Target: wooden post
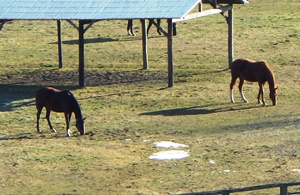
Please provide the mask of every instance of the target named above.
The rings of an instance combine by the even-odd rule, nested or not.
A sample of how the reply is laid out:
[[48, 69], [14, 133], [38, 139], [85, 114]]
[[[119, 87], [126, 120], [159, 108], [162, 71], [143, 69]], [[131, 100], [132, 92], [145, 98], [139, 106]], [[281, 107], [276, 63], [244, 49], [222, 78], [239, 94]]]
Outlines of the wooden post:
[[142, 31], [142, 39], [143, 55], [143, 69], [146, 69], [144, 70], [148, 69], [148, 60], [147, 45], [147, 36], [146, 25], [146, 21], [145, 19], [141, 19]]
[[79, 85], [80, 87], [84, 87], [85, 86], [84, 69], [84, 22], [80, 20], [79, 23]]
[[286, 186], [281, 186], [280, 189], [280, 195], [288, 195], [288, 187]]
[[233, 6], [231, 3], [231, 8], [228, 12], [228, 16], [227, 20], [228, 26], [228, 55], [229, 67], [232, 61], [233, 61], [234, 55], [233, 38]]
[[174, 74], [173, 59], [172, 42], [173, 29], [172, 19], [168, 19], [168, 37], [167, 35], [168, 43], [168, 87], [173, 87], [174, 83]]
[[202, 3], [199, 3], [198, 6], [198, 12], [202, 12]]
[[58, 50], [59, 64], [59, 68], [62, 68], [63, 66], [63, 61], [62, 46], [62, 37], [61, 33], [62, 35], [61, 26], [61, 20], [57, 20], [57, 27], [58, 43]]

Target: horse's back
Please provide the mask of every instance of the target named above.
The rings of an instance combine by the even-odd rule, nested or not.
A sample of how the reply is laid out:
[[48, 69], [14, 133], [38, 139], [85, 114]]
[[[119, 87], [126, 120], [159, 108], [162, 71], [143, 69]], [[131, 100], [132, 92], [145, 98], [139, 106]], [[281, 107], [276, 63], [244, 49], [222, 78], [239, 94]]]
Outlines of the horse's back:
[[232, 62], [230, 66], [232, 76], [236, 76], [245, 80], [255, 82], [260, 80], [261, 82], [265, 81], [265, 73], [267, 70], [266, 63], [263, 61], [253, 61], [248, 59], [240, 58], [242, 59], [238, 59]]
[[73, 95], [70, 91], [66, 90], [63, 91], [52, 87], [44, 87], [37, 91], [35, 96], [37, 109], [41, 109], [45, 107], [56, 112], [63, 112], [67, 111], [68, 112], [72, 112], [72, 105], [74, 100], [74, 96]]

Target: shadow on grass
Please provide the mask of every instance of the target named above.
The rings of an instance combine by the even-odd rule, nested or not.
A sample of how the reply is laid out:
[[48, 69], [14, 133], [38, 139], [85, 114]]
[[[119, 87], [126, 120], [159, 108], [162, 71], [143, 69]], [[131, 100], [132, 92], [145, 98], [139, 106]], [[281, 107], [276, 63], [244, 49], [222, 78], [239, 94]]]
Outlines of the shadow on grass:
[[219, 104], [219, 108], [208, 108], [210, 107], [214, 107], [218, 106], [217, 104], [211, 104], [202, 106], [198, 106], [183, 108], [179, 108], [164, 110], [154, 111], [141, 113], [140, 115], [156, 115], [171, 116], [190, 115], [213, 114], [211, 113], [226, 112], [240, 110], [252, 109], [253, 108], [258, 108], [258, 106], [254, 106], [250, 105], [246, 107], [244, 106], [240, 106], [240, 104], [237, 104], [225, 103], [223, 104]]
[[[0, 112], [5, 112], [14, 110], [18, 108], [23, 107], [35, 105], [35, 94], [38, 89], [42, 88], [42, 86], [36, 85], [28, 85], [8, 84], [0, 84], [0, 89], [1, 93], [0, 98]], [[75, 90], [79, 88], [81, 88], [77, 86], [52, 86], [59, 89], [64, 89]]]
[[288, 130], [299, 129], [300, 127], [300, 118], [290, 118], [294, 116], [287, 114], [289, 115], [284, 115], [274, 119], [275, 118], [269, 119], [271, 118], [265, 118], [261, 121], [254, 121], [244, 124], [238, 124], [232, 125], [231, 124], [230, 129], [234, 129], [242, 131], [255, 130], [263, 130], [270, 129], [268, 130], [278, 129], [282, 129]]
[[[112, 38], [108, 37], [98, 37], [96, 38], [85, 38], [84, 41], [85, 44], [102, 43], [106, 42], [110, 42], [119, 41], [119, 39]], [[73, 45], [77, 45], [79, 44], [79, 40], [75, 39], [77, 40], [68, 40], [62, 41], [62, 44]], [[49, 44], [58, 44], [58, 42], [52, 42]]]
[[[0, 137], [0, 141], [7, 140], [17, 140], [34, 139], [56, 139], [69, 138], [71, 137], [67, 137], [65, 134], [61, 133], [51, 133], [49, 129], [48, 131], [50, 132], [40, 133], [35, 132], [31, 133], [28, 132], [16, 134], [2, 135]], [[74, 137], [82, 136], [77, 133], [76, 133], [71, 136]]]

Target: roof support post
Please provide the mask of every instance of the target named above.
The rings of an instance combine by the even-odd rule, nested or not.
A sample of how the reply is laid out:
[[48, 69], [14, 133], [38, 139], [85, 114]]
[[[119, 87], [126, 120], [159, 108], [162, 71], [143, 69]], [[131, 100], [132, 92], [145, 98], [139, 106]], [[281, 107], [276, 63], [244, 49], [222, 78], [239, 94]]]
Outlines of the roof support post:
[[280, 195], [288, 195], [289, 194], [288, 191], [288, 187], [286, 186], [280, 186]]
[[172, 42], [173, 30], [173, 26], [172, 19], [168, 19], [168, 33], [167, 37], [168, 41], [168, 87], [173, 87], [174, 83], [174, 74], [173, 59]]
[[202, 3], [201, 1], [198, 5], [198, 12], [202, 12], [202, 7], [203, 9]]
[[79, 20], [79, 51], [79, 85], [80, 87], [84, 87], [85, 86], [84, 69], [84, 22], [85, 21]]
[[228, 26], [228, 58], [229, 66], [230, 68], [230, 64], [233, 62], [234, 54], [233, 37], [233, 6], [231, 3], [231, 8], [232, 9], [228, 10], [228, 17], [226, 18]]
[[62, 46], [62, 37], [61, 33], [62, 35], [61, 31], [62, 33], [61, 26], [61, 20], [57, 20], [57, 27], [58, 43], [58, 50], [59, 64], [59, 68], [62, 68], [63, 66], [63, 61]]
[[148, 60], [147, 45], [147, 38], [146, 25], [146, 21], [145, 19], [141, 19], [142, 31], [142, 37], [143, 53], [143, 69], [146, 69], [144, 70], [148, 69]]

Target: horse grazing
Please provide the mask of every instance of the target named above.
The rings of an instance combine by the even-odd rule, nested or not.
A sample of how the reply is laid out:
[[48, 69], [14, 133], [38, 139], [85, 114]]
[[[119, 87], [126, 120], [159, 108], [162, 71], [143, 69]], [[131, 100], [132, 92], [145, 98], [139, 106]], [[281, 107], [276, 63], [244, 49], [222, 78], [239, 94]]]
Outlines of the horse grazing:
[[[130, 36], [135, 36], [134, 32], [133, 31], [133, 21], [131, 18], [129, 21], [128, 19], [127, 28], [127, 32], [129, 36], [132, 35]], [[149, 23], [147, 29], [147, 36], [149, 35], [149, 31], [151, 27], [154, 23], [154, 19], [149, 19]], [[157, 19], [157, 32], [160, 36], [161, 34], [160, 29], [161, 19]], [[176, 27], [176, 23], [173, 23], [173, 35], [175, 36], [177, 34]]]
[[[127, 25], [127, 32], [129, 36], [135, 36], [134, 32], [133, 31], [133, 20], [131, 19], [129, 19]], [[149, 33], [149, 31], [152, 25], [153, 25], [154, 19], [149, 19], [149, 23], [147, 29], [147, 36]], [[159, 29], [160, 27], [160, 23], [161, 19], [157, 19], [157, 26], [158, 24], [157, 30], [157, 32], [160, 36], [161, 34], [161, 33]]]
[[46, 118], [48, 122], [50, 128], [53, 132], [57, 132], [56, 131], [53, 127], [50, 120], [50, 111], [59, 112], [63, 112], [65, 116], [66, 124], [66, 136], [70, 136], [71, 131], [69, 129], [71, 117], [72, 113], [74, 112], [76, 120], [76, 127], [82, 136], [83, 135], [85, 134], [85, 129], [84, 122], [85, 118], [82, 118], [81, 110], [77, 101], [72, 93], [68, 90], [63, 90], [63, 91], [50, 87], [44, 87], [36, 92], [35, 98], [36, 102], [37, 114], [37, 130], [40, 134], [39, 121], [41, 112], [44, 106], [46, 109]]
[[269, 96], [272, 101], [273, 105], [277, 105], [277, 91], [278, 87], [275, 87], [275, 78], [273, 73], [268, 63], [264, 61], [257, 61], [259, 62], [252, 61], [248, 59], [237, 59], [230, 64], [231, 74], [232, 80], [231, 78], [230, 89], [230, 98], [232, 103], [234, 103], [233, 92], [233, 87], [235, 84], [237, 77], [240, 81], [238, 86], [241, 97], [243, 101], [247, 103], [248, 102], [245, 97], [243, 93], [243, 84], [245, 80], [247, 81], [254, 82], [258, 82], [259, 88], [259, 92], [257, 97], [259, 105], [261, 103], [260, 98], [261, 98], [263, 105], [268, 105], [265, 103], [264, 96], [263, 87], [266, 82], [268, 82], [270, 92]]

